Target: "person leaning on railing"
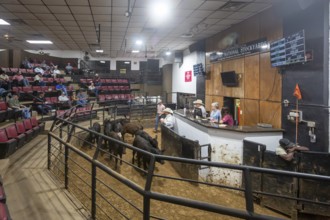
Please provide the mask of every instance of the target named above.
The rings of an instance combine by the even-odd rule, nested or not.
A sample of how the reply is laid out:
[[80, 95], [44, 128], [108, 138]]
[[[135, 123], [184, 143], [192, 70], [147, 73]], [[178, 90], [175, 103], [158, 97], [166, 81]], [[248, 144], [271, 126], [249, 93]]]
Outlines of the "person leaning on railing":
[[276, 149], [275, 153], [283, 159], [287, 161], [292, 161], [294, 158], [294, 153], [296, 152], [305, 151], [309, 151], [309, 148], [302, 146], [297, 145], [293, 143], [289, 140], [285, 138], [279, 140], [279, 144], [280, 144]]

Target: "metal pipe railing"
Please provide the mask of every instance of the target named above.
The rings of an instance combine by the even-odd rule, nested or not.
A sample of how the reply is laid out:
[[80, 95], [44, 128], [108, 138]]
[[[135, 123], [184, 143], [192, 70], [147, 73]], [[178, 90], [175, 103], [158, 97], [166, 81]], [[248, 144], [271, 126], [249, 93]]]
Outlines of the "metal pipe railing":
[[[65, 188], [68, 188], [69, 181], [68, 174], [69, 166], [67, 157], [70, 151], [85, 159], [91, 166], [92, 171], [90, 176], [92, 185], [91, 190], [91, 213], [92, 219], [96, 219], [97, 210], [98, 206], [96, 202], [97, 188], [97, 169], [101, 170], [116, 180], [123, 184], [143, 197], [143, 219], [148, 219], [151, 217], [150, 210], [150, 204], [151, 200], [155, 200], [188, 207], [211, 212], [240, 218], [251, 219], [279, 219], [279, 218], [258, 214], [254, 212], [253, 194], [255, 193], [307, 202], [314, 202], [307, 199], [302, 199], [270, 193], [254, 191], [252, 189], [251, 173], [258, 173], [284, 176], [330, 182], [330, 177], [311, 174], [286, 171], [248, 166], [221, 163], [217, 162], [204, 161], [161, 155], [156, 155], [142, 150], [133, 146], [88, 129], [64, 119], [57, 119], [62, 123], [71, 126], [70, 133], [77, 128], [94, 134], [103, 139], [109, 140], [127, 148], [141, 153], [150, 158], [145, 184], [143, 188], [136, 183], [128, 179], [97, 160], [101, 149], [99, 143], [96, 147], [95, 153], [92, 157], [81, 151], [68, 142], [59, 137], [53, 132], [48, 132], [48, 169], [50, 169], [52, 164], [51, 157], [51, 150], [52, 146], [51, 141], [54, 140], [64, 145], [65, 149], [64, 156], [65, 160]], [[164, 176], [155, 174], [155, 166], [156, 160], [161, 160], [196, 165], [237, 170], [243, 171], [244, 189], [231, 187], [229, 188], [234, 190], [243, 191], [246, 205], [245, 210], [235, 209], [200, 201], [165, 194], [152, 191], [151, 186], [153, 181], [153, 177], [159, 177], [189, 182], [193, 180]], [[197, 183], [207, 184], [201, 181], [193, 181]], [[329, 203], [322, 202], [323, 205], [330, 205]], [[219, 187], [222, 186], [214, 184]]]

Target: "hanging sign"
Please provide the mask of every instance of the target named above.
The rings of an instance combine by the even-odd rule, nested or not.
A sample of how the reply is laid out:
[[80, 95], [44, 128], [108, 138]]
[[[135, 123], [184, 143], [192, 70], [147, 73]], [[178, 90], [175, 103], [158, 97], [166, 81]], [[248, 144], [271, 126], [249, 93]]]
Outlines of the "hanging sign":
[[192, 71], [186, 71], [185, 74], [185, 82], [191, 82], [192, 80]]

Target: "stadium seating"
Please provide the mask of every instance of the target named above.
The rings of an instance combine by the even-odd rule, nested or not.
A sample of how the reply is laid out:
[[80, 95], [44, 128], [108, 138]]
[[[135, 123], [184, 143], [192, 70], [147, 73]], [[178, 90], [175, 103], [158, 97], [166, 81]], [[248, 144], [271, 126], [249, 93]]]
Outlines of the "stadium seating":
[[18, 148], [22, 147], [25, 143], [26, 139], [26, 135], [24, 134], [18, 134], [17, 131], [16, 127], [13, 123], [12, 125], [10, 125], [5, 128], [7, 136], [10, 139], [16, 139], [17, 141], [17, 148]]
[[3, 159], [9, 156], [14, 153], [17, 147], [17, 140], [15, 139], [9, 139], [7, 136], [5, 129], [0, 129], [0, 159]]

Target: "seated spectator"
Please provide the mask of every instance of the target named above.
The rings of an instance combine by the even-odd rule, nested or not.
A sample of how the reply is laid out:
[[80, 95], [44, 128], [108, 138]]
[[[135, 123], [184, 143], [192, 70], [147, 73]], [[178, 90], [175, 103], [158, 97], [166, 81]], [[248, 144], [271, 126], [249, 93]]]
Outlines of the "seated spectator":
[[49, 69], [49, 66], [47, 65], [45, 60], [43, 60], [41, 64], [40, 63], [41, 68], [45, 69]]
[[1, 69], [0, 70], [0, 87], [6, 90], [10, 90], [11, 88], [11, 82], [8, 75]]
[[281, 139], [280, 138], [279, 143], [280, 145], [276, 148], [275, 153], [283, 159], [290, 162], [291, 161], [294, 159], [294, 152], [305, 151], [309, 151], [309, 148], [292, 143], [291, 141], [285, 138]]
[[35, 67], [34, 69], [34, 73], [41, 73], [43, 75], [45, 72], [43, 68], [41, 67]]
[[80, 106], [84, 106], [86, 105], [88, 101], [86, 95], [80, 90], [79, 90], [77, 95], [77, 99], [76, 104]]
[[74, 92], [73, 90], [71, 98], [73, 106], [74, 104], [75, 106], [78, 100], [75, 90]]
[[63, 82], [59, 82], [56, 86], [55, 89], [59, 91], [61, 91], [61, 94], [63, 91], [66, 96], [68, 95], [67, 91], [66, 86], [61, 83]]
[[30, 111], [29, 107], [28, 109], [25, 105], [20, 104], [17, 94], [13, 94], [11, 98], [8, 100], [8, 104], [9, 108], [12, 108], [15, 112], [15, 119], [20, 116], [23, 116], [23, 118], [30, 118], [31, 116]]
[[59, 103], [65, 106], [67, 106], [71, 107], [71, 102], [70, 100], [63, 91], [59, 97], [58, 96]]
[[160, 121], [163, 124], [167, 127], [171, 129], [173, 129], [175, 124], [175, 118], [173, 116], [173, 112], [170, 108], [166, 108], [163, 111], [164, 116], [165, 114], [165, 118], [161, 118]]
[[48, 113], [52, 108], [52, 106], [47, 102], [46, 101], [44, 95], [45, 95], [42, 91], [34, 100], [34, 104], [36, 105], [37, 111], [40, 114], [48, 114]]
[[36, 74], [34, 78], [34, 82], [36, 86], [44, 86], [47, 84], [43, 81], [43, 77], [41, 73], [37, 73], [39, 74]]
[[95, 86], [101, 86], [101, 79], [99, 75], [98, 74], [95, 74], [94, 78], [93, 76], [93, 82]]
[[71, 75], [72, 73], [73, 68], [69, 62], [66, 67], [65, 66], [66, 74]]
[[54, 66], [54, 68], [52, 72], [52, 76], [55, 78], [57, 78], [57, 76], [61, 75], [60, 69], [59, 71], [57, 66]]
[[99, 88], [100, 87], [95, 87], [93, 82], [91, 82], [91, 83], [88, 87], [89, 90], [94, 93], [96, 97], [98, 96]]
[[24, 67], [24, 68], [28, 69], [32, 69], [32, 64], [31, 63], [27, 58], [26, 56], [25, 58], [22, 63], [22, 64]]
[[14, 75], [12, 79], [14, 84], [16, 84], [18, 86], [30, 86], [30, 85], [27, 79], [22, 75], [21, 71], [19, 71], [15, 74], [17, 75]]

